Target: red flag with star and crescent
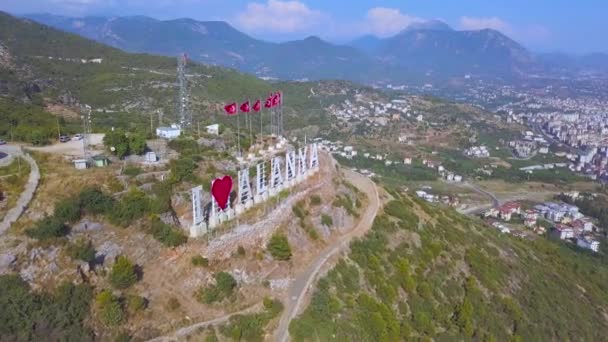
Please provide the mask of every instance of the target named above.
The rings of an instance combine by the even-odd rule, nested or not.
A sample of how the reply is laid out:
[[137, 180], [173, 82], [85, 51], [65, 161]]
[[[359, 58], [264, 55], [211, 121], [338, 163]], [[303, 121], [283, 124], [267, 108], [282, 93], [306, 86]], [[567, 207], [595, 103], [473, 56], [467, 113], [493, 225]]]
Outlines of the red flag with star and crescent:
[[224, 107], [225, 112], [229, 115], [233, 115], [237, 114], [237, 105], [236, 103], [232, 103], [227, 105]]
[[251, 110], [250, 106], [250, 102], [248, 100], [240, 105], [240, 111], [244, 113], [249, 113]]
[[273, 96], [271, 95], [266, 99], [264, 107], [267, 108], [272, 108], [273, 106]]
[[281, 102], [281, 96], [279, 91], [272, 96], [272, 105], [273, 107], [278, 106]]
[[258, 99], [253, 105], [253, 111], [258, 112], [261, 110], [261, 100]]

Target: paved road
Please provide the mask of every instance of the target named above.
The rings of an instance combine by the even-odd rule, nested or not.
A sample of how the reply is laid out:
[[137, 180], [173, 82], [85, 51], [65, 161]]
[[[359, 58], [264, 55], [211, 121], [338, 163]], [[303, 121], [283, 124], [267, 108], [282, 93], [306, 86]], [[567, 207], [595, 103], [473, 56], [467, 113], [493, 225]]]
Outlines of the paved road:
[[30, 174], [24, 190], [21, 194], [15, 206], [8, 211], [0, 224], [0, 235], [5, 234], [10, 227], [22, 214], [32, 199], [38, 185], [40, 178], [40, 171], [34, 159], [30, 156], [21, 150], [20, 146], [10, 145], [0, 145], [0, 151], [10, 154], [16, 157], [21, 156], [30, 166]]
[[373, 221], [377, 214], [380, 204], [378, 192], [374, 183], [370, 179], [360, 174], [346, 169], [345, 174], [347, 179], [354, 185], [367, 195], [369, 203], [358, 224], [354, 229], [342, 237], [340, 241], [326, 247], [307, 268], [303, 273], [298, 274], [288, 290], [288, 299], [277, 329], [275, 332], [275, 340], [282, 342], [289, 340], [288, 328], [291, 321], [300, 311], [307, 293], [311, 288], [320, 270], [327, 262], [331, 257], [348, 248], [350, 242], [353, 238], [362, 236], [371, 228]]

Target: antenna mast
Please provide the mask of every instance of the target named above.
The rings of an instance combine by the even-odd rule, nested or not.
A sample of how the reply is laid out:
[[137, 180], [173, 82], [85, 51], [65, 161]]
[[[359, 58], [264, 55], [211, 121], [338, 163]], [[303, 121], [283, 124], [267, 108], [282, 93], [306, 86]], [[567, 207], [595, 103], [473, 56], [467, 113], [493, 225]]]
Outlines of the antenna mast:
[[181, 128], [186, 128], [190, 126], [192, 119], [191, 114], [189, 110], [189, 93], [187, 85], [186, 73], [187, 59], [187, 54], [183, 54], [177, 58], [177, 80], [179, 89], [177, 105], [177, 111], [178, 121]]
[[82, 138], [83, 144], [83, 158], [87, 160], [90, 158], [89, 147], [91, 131], [91, 106], [85, 104], [81, 108], [81, 117], [83, 125], [83, 134]]

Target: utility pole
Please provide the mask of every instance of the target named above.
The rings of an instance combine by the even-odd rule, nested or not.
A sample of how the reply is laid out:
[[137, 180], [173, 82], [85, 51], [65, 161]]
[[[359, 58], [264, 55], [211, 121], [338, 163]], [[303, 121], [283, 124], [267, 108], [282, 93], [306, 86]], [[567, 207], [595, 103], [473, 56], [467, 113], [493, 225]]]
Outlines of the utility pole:
[[58, 140], [61, 136], [61, 134], [59, 122], [58, 118], [56, 118], [57, 127], [58, 135]]
[[150, 134], [153, 135], [154, 128], [153, 127], [153, 114], [151, 111], [150, 116], [150, 130], [151, 128]]
[[200, 134], [200, 121], [197, 121], [197, 129], [198, 137], [200, 140], [201, 135]]

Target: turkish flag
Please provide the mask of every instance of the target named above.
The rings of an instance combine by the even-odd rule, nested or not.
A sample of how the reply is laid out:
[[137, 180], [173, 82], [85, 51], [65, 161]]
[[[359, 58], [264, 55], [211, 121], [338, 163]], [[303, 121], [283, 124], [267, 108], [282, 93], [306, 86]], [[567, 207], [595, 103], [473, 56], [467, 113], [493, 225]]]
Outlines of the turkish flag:
[[273, 99], [272, 95], [270, 96], [269, 96], [265, 102], [265, 108], [272, 108], [273, 106]]
[[242, 103], [240, 107], [240, 111], [244, 113], [249, 113], [251, 109], [250, 108], [250, 103], [251, 102], [247, 101], [243, 103]]
[[224, 109], [228, 115], [233, 115], [237, 114], [237, 105], [236, 103], [232, 103], [225, 106]]
[[279, 105], [280, 103], [280, 96], [278, 92], [276, 93], [272, 96], [272, 105], [273, 107]]
[[261, 101], [259, 99], [254, 103], [253, 108], [253, 109], [255, 112], [259, 112], [261, 109]]

